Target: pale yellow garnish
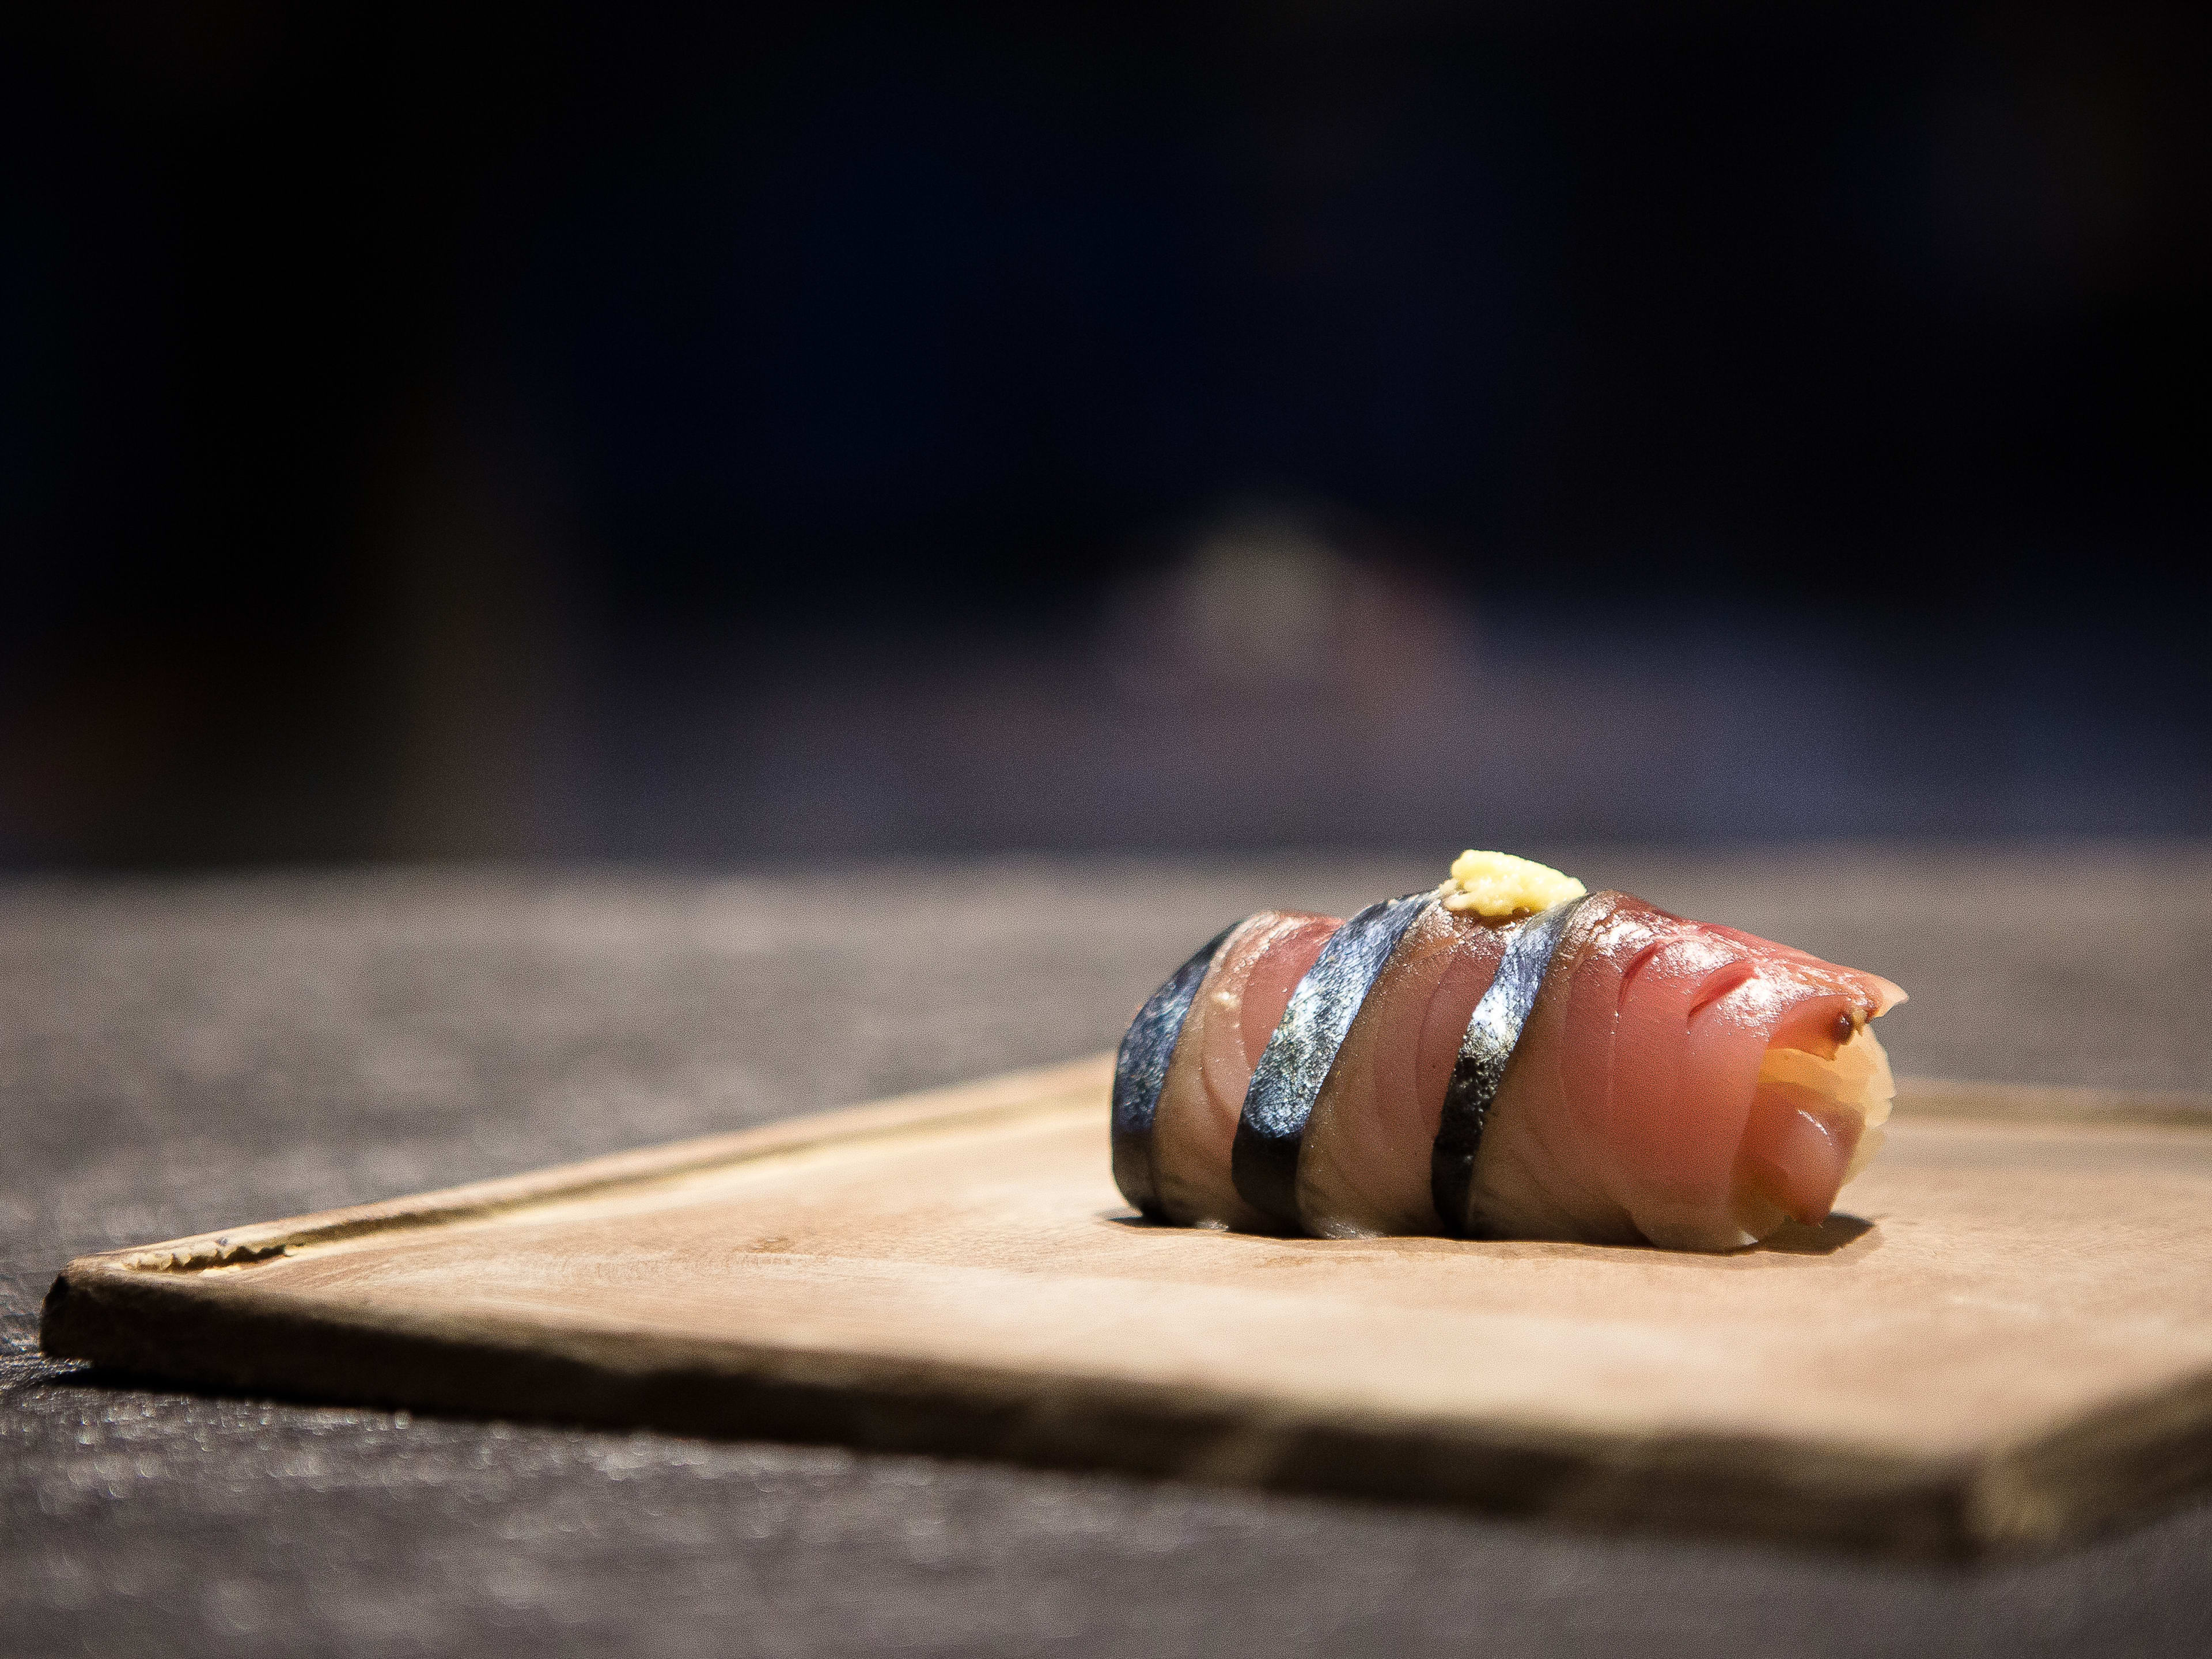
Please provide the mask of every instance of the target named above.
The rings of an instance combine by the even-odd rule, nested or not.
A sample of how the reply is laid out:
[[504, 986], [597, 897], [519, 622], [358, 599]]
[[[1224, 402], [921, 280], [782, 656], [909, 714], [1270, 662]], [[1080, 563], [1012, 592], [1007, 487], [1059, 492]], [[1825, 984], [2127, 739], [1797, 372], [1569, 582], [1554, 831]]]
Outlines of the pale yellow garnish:
[[1827, 1060], [1805, 1051], [1784, 1048], [1769, 1048], [1763, 1058], [1758, 1081], [1793, 1085], [1821, 1097], [1832, 1110], [1856, 1118], [1862, 1131], [1843, 1181], [1847, 1183], [1863, 1170], [1881, 1145], [1896, 1088], [1885, 1050], [1868, 1024], [1861, 1024]]
[[1494, 918], [1541, 911], [1587, 893], [1583, 882], [1542, 864], [1506, 854], [1471, 849], [1462, 853], [1452, 864], [1449, 878], [1437, 892], [1445, 908]]

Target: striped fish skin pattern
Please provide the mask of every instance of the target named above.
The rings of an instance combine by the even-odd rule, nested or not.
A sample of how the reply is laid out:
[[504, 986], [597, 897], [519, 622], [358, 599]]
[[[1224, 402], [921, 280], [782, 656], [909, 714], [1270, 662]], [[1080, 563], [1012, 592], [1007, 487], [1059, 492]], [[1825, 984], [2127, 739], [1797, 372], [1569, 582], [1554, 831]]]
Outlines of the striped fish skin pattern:
[[1287, 1230], [1304, 1231], [1297, 1200], [1297, 1158], [1305, 1124], [1359, 1008], [1405, 933], [1437, 897], [1429, 891], [1370, 905], [1346, 921], [1329, 940], [1314, 965], [1300, 981], [1253, 1072], [1232, 1147], [1232, 1176], [1238, 1193], [1252, 1207]]
[[1479, 1219], [1470, 1213], [1474, 1173], [1484, 1129], [1553, 958], [1573, 918], [1590, 900], [1587, 895], [1557, 905], [1519, 924], [1500, 961], [1495, 976], [1472, 1013], [1447, 1088], [1431, 1158], [1431, 1188], [1437, 1214], [1447, 1233], [1476, 1237]]
[[1116, 1172], [1133, 1202], [1194, 1224], [1332, 1237], [1438, 1233], [1473, 1239], [1525, 1238], [1726, 1252], [1759, 1243], [1786, 1221], [1816, 1224], [1877, 1147], [1893, 1093], [1886, 1055], [1867, 1027], [1905, 996], [1893, 981], [1732, 927], [1680, 917], [1615, 890], [1584, 895], [1540, 913], [1459, 919], [1429, 915], [1456, 885], [1370, 906], [1351, 920], [1262, 911], [1243, 927], [1282, 916], [1291, 931], [1245, 955], [1235, 931], [1186, 968], [1197, 983], [1165, 986], [1125, 1057]]
[[1176, 1044], [1200, 987], [1223, 945], [1241, 922], [1225, 928], [1185, 962], [1148, 998], [1127, 1030], [1117, 1053], [1112, 1098], [1111, 1158], [1113, 1176], [1125, 1200], [1145, 1214], [1157, 1218], [1162, 1215], [1152, 1153], [1152, 1127], [1158, 1103]]

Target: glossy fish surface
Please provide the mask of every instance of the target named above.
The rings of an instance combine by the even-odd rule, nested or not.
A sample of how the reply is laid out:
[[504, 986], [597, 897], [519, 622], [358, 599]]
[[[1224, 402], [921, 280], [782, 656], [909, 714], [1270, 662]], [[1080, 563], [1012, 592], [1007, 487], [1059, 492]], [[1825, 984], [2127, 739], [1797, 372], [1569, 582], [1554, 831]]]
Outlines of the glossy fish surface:
[[[1188, 1009], [1160, 1078], [1151, 1132], [1152, 1204], [1139, 1206], [1175, 1222], [1337, 1237], [1413, 1233], [1650, 1244], [1708, 1252], [1743, 1247], [1790, 1220], [1818, 1221], [1879, 1143], [1893, 1085], [1869, 1023], [1904, 997], [1890, 981], [1737, 930], [1679, 917], [1621, 892], [1571, 897], [1534, 915], [1476, 916], [1415, 895], [1369, 907], [1347, 922], [1295, 912], [1260, 912], [1184, 967]], [[1132, 1051], [1157, 1063], [1164, 1025], [1155, 1015]]]

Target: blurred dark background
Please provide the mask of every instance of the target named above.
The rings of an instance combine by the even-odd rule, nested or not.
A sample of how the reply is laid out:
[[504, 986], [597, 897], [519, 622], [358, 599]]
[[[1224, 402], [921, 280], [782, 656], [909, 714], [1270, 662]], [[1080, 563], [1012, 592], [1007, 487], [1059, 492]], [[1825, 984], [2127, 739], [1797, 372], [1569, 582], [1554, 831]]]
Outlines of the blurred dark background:
[[2212, 832], [2207, 303], [2212, 301], [2212, 32], [2200, 7], [1302, 4], [862, 9], [542, 6], [528, 10], [113, 1], [14, 12], [0, 33], [0, 863], [22, 867], [452, 856], [820, 857], [878, 848], [1443, 847], [1599, 836], [1663, 840]]

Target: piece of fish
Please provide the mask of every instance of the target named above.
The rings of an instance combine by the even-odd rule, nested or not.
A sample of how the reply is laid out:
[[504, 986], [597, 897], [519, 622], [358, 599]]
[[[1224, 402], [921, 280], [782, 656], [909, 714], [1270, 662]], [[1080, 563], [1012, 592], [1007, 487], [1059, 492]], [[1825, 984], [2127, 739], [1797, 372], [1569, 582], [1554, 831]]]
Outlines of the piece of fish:
[[[1164, 1073], [1150, 1132], [1151, 1212], [1179, 1222], [1340, 1236], [1432, 1232], [1727, 1249], [1757, 1241], [1789, 1219], [1819, 1221], [1878, 1143], [1894, 1085], [1868, 1023], [1904, 998], [1891, 982], [1725, 927], [1683, 920], [1620, 892], [1598, 892], [1528, 918], [1486, 919], [1410, 899], [1371, 908], [1353, 921], [1266, 911], [1232, 928], [1207, 960]], [[1282, 1101], [1266, 1179], [1252, 1179], [1255, 1104], [1273, 1085]]]
[[1447, 1091], [1474, 1010], [1490, 986], [1513, 928], [1431, 905], [1407, 932], [1361, 1007], [1306, 1126], [1297, 1165], [1297, 1207], [1305, 1230], [1327, 1237], [1435, 1232], [1441, 1224], [1431, 1194], [1431, 1163]]
[[1305, 1133], [1316, 1100], [1337, 1067], [1343, 1043], [1407, 933], [1427, 913], [1437, 908], [1434, 894], [1419, 893], [1366, 907], [1336, 929], [1295, 988], [1250, 1076], [1232, 1145], [1231, 1173], [1237, 1190], [1247, 1205], [1285, 1231], [1304, 1226], [1298, 1200], [1298, 1174]]
[[1340, 925], [1340, 919], [1300, 912], [1262, 911], [1237, 924], [1215, 951], [1184, 1020], [1152, 1116], [1151, 1164], [1158, 1212], [1177, 1223], [1265, 1230], [1268, 1219], [1239, 1196], [1231, 1172], [1231, 1151], [1251, 1074], [1297, 986]]
[[1156, 1218], [1162, 1215], [1154, 1168], [1152, 1133], [1158, 1100], [1182, 1031], [1206, 974], [1236, 927], [1232, 925], [1200, 948], [1148, 998], [1133, 1020], [1117, 1051], [1111, 1106], [1112, 1173], [1123, 1196], [1142, 1212]]
[[1559, 944], [1491, 1115], [1474, 1172], [1467, 1230], [1482, 1236], [1654, 1243], [1679, 1249], [1723, 1250], [1756, 1242], [1787, 1219], [1822, 1219], [1886, 1115], [1894, 1085], [1867, 1023], [1905, 999], [1892, 982], [1729, 927], [1685, 920], [1620, 892], [1602, 892], [1579, 907]]

